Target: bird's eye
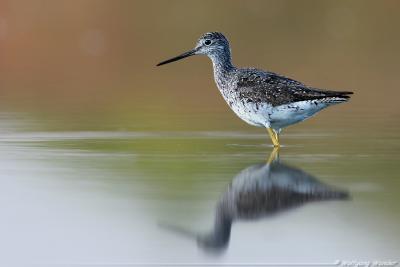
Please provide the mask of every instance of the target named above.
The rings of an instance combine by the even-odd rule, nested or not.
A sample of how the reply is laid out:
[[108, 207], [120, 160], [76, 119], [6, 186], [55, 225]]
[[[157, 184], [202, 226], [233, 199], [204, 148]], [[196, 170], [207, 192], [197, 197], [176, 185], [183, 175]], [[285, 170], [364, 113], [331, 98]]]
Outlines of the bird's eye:
[[204, 41], [204, 44], [208, 46], [209, 45], [212, 43], [211, 40], [208, 39]]

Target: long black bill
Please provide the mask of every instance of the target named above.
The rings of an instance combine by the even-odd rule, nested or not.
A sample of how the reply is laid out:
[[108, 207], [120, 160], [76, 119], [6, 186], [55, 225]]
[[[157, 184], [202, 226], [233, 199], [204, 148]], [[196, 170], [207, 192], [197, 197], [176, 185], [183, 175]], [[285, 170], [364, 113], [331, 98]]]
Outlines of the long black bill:
[[177, 61], [190, 56], [195, 55], [196, 50], [193, 49], [193, 50], [186, 52], [180, 55], [170, 59], [164, 61], [157, 64], [156, 66], [160, 66], [166, 64], [176, 61]]

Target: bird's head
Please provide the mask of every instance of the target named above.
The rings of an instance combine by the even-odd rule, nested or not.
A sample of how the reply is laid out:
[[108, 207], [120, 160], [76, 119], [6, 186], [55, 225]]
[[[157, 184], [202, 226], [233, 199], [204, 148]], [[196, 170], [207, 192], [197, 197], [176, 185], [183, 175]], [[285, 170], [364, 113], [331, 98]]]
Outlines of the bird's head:
[[202, 35], [198, 40], [196, 44], [195, 48], [178, 56], [159, 63], [158, 66], [170, 63], [190, 56], [197, 55], [206, 55], [210, 57], [226, 54], [230, 53], [229, 47], [229, 43], [226, 37], [222, 33], [216, 32], [209, 32]]
[[223, 53], [228, 49], [229, 51], [229, 43], [227, 39], [222, 33], [216, 32], [210, 32], [202, 35], [198, 40], [195, 49], [197, 54], [211, 55], [219, 53]]

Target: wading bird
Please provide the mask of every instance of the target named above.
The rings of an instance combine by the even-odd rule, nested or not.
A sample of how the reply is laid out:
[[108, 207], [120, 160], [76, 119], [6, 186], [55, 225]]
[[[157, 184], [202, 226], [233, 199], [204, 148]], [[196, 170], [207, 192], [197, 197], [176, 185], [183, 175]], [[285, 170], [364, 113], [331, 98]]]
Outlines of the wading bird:
[[216, 32], [210, 32], [202, 35], [197, 42], [195, 48], [178, 56], [162, 62], [157, 65], [158, 66], [173, 62], [194, 55], [207, 55], [211, 60], [213, 64], [215, 82], [225, 100], [234, 112], [243, 120], [249, 124], [261, 127], [265, 127], [268, 131], [274, 146], [280, 146], [279, 139], [279, 135], [282, 129], [288, 126], [302, 121], [310, 117], [326, 107], [347, 101], [352, 93], [347, 91], [333, 91], [323, 90], [307, 86], [300, 82], [275, 73], [252, 68], [237, 68], [232, 64], [230, 46], [228, 40], [222, 33]]

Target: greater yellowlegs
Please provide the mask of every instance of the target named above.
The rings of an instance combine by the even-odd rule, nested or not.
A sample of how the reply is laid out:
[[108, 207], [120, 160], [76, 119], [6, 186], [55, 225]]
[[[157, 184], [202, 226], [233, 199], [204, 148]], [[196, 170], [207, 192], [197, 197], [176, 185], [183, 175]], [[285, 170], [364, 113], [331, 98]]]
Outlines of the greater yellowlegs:
[[173, 62], [194, 55], [207, 55], [211, 60], [213, 64], [215, 82], [225, 100], [234, 112], [243, 120], [249, 124], [256, 126], [267, 128], [269, 134], [275, 147], [279, 145], [279, 134], [283, 128], [302, 121], [310, 117], [326, 107], [347, 101], [352, 93], [347, 91], [332, 91], [322, 90], [307, 86], [302, 83], [275, 73], [252, 68], [238, 68], [233, 65], [231, 61], [231, 53], [229, 43], [225, 36], [221, 33], [215, 32], [210, 32], [202, 35], [197, 42], [195, 48], [178, 56], [162, 62], [157, 65], [158, 66]]
[[198, 234], [177, 226], [164, 225], [175, 232], [189, 237], [196, 238], [199, 245], [206, 250], [219, 251], [227, 247], [230, 237], [232, 225], [235, 221], [246, 220], [253, 220], [267, 217], [284, 212], [311, 202], [315, 202], [333, 200], [345, 200], [349, 198], [349, 193], [345, 190], [334, 187], [321, 182], [314, 176], [298, 168], [292, 167], [280, 162], [276, 147], [271, 154], [269, 162], [253, 165], [246, 168], [236, 175], [220, 198], [216, 206], [214, 222], [212, 230], [206, 234]]

